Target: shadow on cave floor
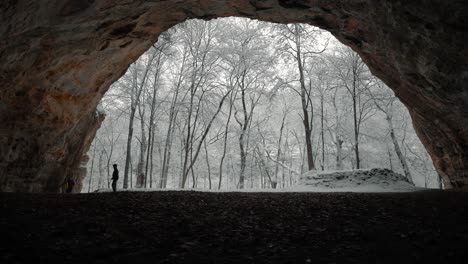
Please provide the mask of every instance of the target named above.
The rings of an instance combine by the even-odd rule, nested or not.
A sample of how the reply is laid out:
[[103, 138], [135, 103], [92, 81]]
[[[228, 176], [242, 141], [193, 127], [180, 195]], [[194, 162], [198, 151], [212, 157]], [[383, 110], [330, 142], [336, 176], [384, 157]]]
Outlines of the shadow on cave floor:
[[132, 192], [65, 195], [0, 193], [0, 263], [47, 263], [55, 261], [105, 263], [113, 262], [198, 263], [374, 263], [454, 261], [460, 262], [468, 257], [468, 192], [436, 191], [426, 191], [413, 193], [216, 193], [190, 192]]

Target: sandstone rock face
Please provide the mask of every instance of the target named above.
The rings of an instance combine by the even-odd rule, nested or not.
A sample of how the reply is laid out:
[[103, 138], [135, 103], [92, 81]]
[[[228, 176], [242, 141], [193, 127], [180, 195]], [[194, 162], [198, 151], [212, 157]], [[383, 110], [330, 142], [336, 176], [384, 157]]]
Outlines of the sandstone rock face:
[[448, 187], [462, 187], [468, 184], [468, 38], [468, 1], [427, 0], [219, 0], [149, 0], [3, 0], [0, 4], [0, 140], [0, 191], [58, 192], [64, 177], [82, 177], [81, 161], [103, 117], [95, 114], [97, 104], [110, 85], [124, 73], [128, 66], [156, 41], [160, 33], [177, 24], [191, 18], [209, 19], [218, 17], [237, 16], [281, 23], [307, 23], [328, 30], [342, 42], [357, 51], [373, 72], [387, 84], [410, 110], [416, 130]]

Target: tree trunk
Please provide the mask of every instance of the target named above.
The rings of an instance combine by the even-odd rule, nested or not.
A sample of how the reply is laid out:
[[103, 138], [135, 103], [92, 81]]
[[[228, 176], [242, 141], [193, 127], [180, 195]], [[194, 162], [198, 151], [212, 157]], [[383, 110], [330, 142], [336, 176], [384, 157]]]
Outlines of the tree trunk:
[[437, 174], [438, 181], [438, 185], [439, 189], [442, 189], [440, 190], [444, 189], [443, 185], [443, 181], [441, 176], [439, 175], [441, 174]]
[[273, 181], [271, 177], [270, 173], [268, 169], [268, 167], [264, 159], [264, 157], [262, 153], [258, 147], [257, 146], [256, 152], [257, 150], [257, 156], [260, 162], [261, 166], [261, 167], [264, 171], [268, 178], [269, 183], [271, 188], [276, 188], [277, 184], [277, 182]]
[[394, 171], [393, 170], [393, 166], [392, 155], [389, 147], [387, 143], [387, 150], [389, 161], [390, 170]]
[[[201, 148], [211, 128], [214, 121], [221, 110], [224, 102], [226, 98], [230, 93], [232, 91], [228, 91], [222, 98], [219, 104], [216, 112], [214, 113], [205, 129], [205, 130], [200, 140], [196, 150], [195, 154], [192, 159], [191, 157], [191, 163], [186, 173], [187, 175], [190, 170], [193, 170], [193, 167], [195, 164], [199, 155]], [[185, 186], [185, 181], [183, 181], [181, 186]], [[183, 180], [184, 180], [187, 178], [183, 178]], [[194, 185], [195, 187], [195, 182]]]
[[204, 143], [205, 153], [207, 169], [208, 174], [209, 188], [211, 191], [212, 187], [211, 170], [209, 159], [208, 148], [207, 150], [206, 140]]
[[130, 160], [132, 143], [133, 133], [133, 125], [135, 113], [136, 108], [132, 107], [130, 111], [129, 127], [128, 131], [127, 144], [126, 152], [125, 167], [124, 171], [123, 188], [126, 189], [128, 188], [128, 177], [130, 165]]
[[162, 169], [161, 176], [159, 184], [159, 188], [167, 188], [167, 180], [169, 169], [171, 157], [171, 152], [173, 136], [175, 129], [174, 123], [177, 117], [178, 111], [176, 108], [178, 101], [179, 94], [180, 90], [183, 80], [183, 75], [185, 67], [185, 63], [187, 58], [187, 51], [185, 48], [184, 51], [182, 60], [182, 64], [179, 72], [178, 79], [175, 89], [175, 93], [171, 102], [170, 112], [169, 117], [169, 123], [166, 138], [164, 150]]
[[398, 141], [395, 135], [395, 132], [393, 127], [392, 118], [392, 114], [390, 110], [387, 110], [387, 114], [386, 119], [388, 123], [390, 131], [390, 135], [394, 146], [395, 151], [402, 167], [405, 175], [409, 182], [413, 183], [412, 175], [411, 174], [406, 159], [401, 151], [401, 149]]
[[152, 188], [153, 182], [153, 168], [154, 156], [153, 158], [155, 139], [155, 131], [153, 130], [151, 134], [151, 144], [149, 154], [150, 152], [150, 158], [149, 156], [150, 164], [150, 169], [149, 173], [150, 177], [150, 188]]
[[94, 164], [96, 149], [96, 142], [93, 147], [93, 152], [91, 164], [89, 180], [88, 189], [88, 193], [90, 193], [92, 182], [92, 178], [93, 174]]
[[352, 96], [353, 102], [353, 109], [354, 129], [354, 139], [355, 147], [354, 145], [356, 164], [356, 169], [360, 169], [359, 147], [359, 131], [357, 117], [357, 108], [356, 89], [356, 74], [354, 68], [353, 69], [353, 92]]
[[109, 154], [107, 158], [107, 177], [108, 187], [110, 190], [110, 162], [113, 154], [114, 144], [115, 143], [112, 143], [111, 148]]
[[239, 137], [240, 159], [241, 163], [240, 167], [240, 171], [238, 187], [240, 189], [244, 189], [245, 174], [246, 160], [247, 154], [245, 146], [245, 137], [247, 130], [249, 121], [248, 114], [245, 97], [246, 96], [245, 91], [244, 81], [246, 73], [246, 70], [244, 70], [243, 73], [241, 85], [241, 98], [243, 114], [243, 123], [242, 123], [238, 121], [241, 126], [241, 133]]
[[[336, 89], [332, 99], [334, 100], [332, 101], [333, 105], [335, 114], [335, 129], [334, 134], [335, 132], [334, 139], [335, 137], [334, 143], [336, 147], [336, 170], [342, 170], [343, 168], [342, 147], [342, 146], [344, 142], [342, 139], [341, 135], [340, 122], [340, 116], [336, 101], [337, 91], [337, 89]], [[333, 138], [333, 136], [330, 131], [330, 133], [332, 138]]]
[[321, 130], [322, 156], [322, 161], [321, 168], [323, 172], [325, 168], [325, 150], [324, 133], [324, 99], [323, 92], [320, 97], [321, 99]]
[[219, 175], [218, 190], [221, 189], [222, 180], [223, 174], [223, 165], [225, 157], [226, 157], [227, 143], [229, 128], [230, 121], [232, 116], [233, 103], [234, 103], [236, 93], [231, 93], [230, 99], [230, 103], [227, 121], [226, 122], [224, 134], [223, 153], [220, 160], [219, 171]]
[[170, 117], [170, 119], [168, 129], [167, 131], [165, 145], [164, 149], [163, 162], [161, 176], [159, 186], [159, 188], [166, 188], [167, 184], [168, 171], [169, 169], [171, 154], [173, 131], [173, 120], [172, 122]]
[[191, 88], [190, 101], [188, 113], [188, 117], [186, 122], [187, 124], [187, 134], [185, 140], [184, 150], [184, 155], [182, 173], [182, 177], [181, 186], [182, 190], [185, 186], [185, 185], [189, 171], [186, 170], [188, 165], [188, 159], [191, 151], [193, 147], [193, 143], [192, 126], [191, 120], [192, 116], [193, 104], [194, 97], [195, 95], [193, 91], [193, 82]]
[[301, 93], [300, 91], [302, 109], [303, 115], [303, 122], [305, 134], [306, 144], [307, 158], [308, 170], [314, 170], [315, 168], [313, 159], [312, 144], [312, 132], [311, 125], [309, 122], [309, 114], [308, 105], [310, 101], [307, 99], [305, 80], [304, 71], [302, 63], [301, 47], [301, 43], [299, 33], [299, 26], [295, 23], [295, 36], [296, 54], [296, 58], [300, 79]]
[[[157, 94], [158, 90], [158, 86], [160, 70], [163, 64], [162, 59], [162, 52], [160, 52], [157, 57], [156, 68], [154, 75], [151, 99], [150, 112], [149, 124], [148, 129], [148, 145], [146, 153], [145, 179], [145, 189], [147, 185], [148, 171], [150, 179], [149, 187], [152, 188], [153, 177], [152, 176], [153, 160], [154, 138], [155, 119], [156, 103]], [[148, 170], [151, 163], [151, 168], [150, 173]], [[163, 46], [162, 49], [168, 46]]]
[[[285, 121], [287, 114], [286, 110], [283, 114], [282, 122], [280, 128], [280, 133], [278, 143], [276, 159], [277, 161], [275, 167], [275, 181], [278, 182], [278, 175], [279, 161], [281, 154], [281, 148], [283, 132]], [[284, 177], [284, 172], [283, 175]]]
[[154, 59], [157, 51], [154, 51], [150, 56], [148, 61], [140, 84], [138, 86], [138, 79], [137, 81], [138, 73], [137, 75], [138, 69], [137, 65], [135, 65], [133, 82], [131, 92], [131, 102], [129, 124], [129, 131], [127, 141], [127, 149], [125, 165], [124, 173], [123, 186], [124, 190], [128, 188], [128, 175], [129, 171], [131, 147], [133, 135], [133, 126], [136, 109], [140, 102], [140, 98], [147, 79], [148, 73], [151, 67], [152, 62]]
[[137, 178], [136, 187], [139, 188], [145, 187], [146, 189], [146, 182], [147, 184], [146, 176], [144, 172], [145, 162], [145, 157], [147, 146], [147, 141], [145, 129], [145, 121], [144, 123], [145, 115], [145, 109], [144, 105], [140, 104], [138, 105], [140, 120], [141, 135], [140, 144], [140, 150], [138, 162], [137, 167], [137, 174], [136, 172]]
[[129, 174], [130, 182], [130, 188], [133, 188], [133, 165], [132, 158], [130, 155], [130, 176]]
[[343, 141], [337, 133], [336, 136], [336, 141], [335, 143], [337, 151], [336, 156], [336, 169], [339, 170], [343, 170], [343, 164], [342, 151], [342, 147]]
[[102, 165], [103, 161], [103, 157], [105, 152], [104, 150], [101, 150], [101, 152], [99, 156], [99, 162], [98, 166], [99, 170], [98, 189], [102, 188], [103, 169]]

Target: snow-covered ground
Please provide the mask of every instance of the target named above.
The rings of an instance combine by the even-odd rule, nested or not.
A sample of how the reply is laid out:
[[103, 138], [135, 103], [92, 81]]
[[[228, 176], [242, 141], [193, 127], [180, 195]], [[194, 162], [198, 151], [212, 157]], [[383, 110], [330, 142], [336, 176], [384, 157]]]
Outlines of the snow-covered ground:
[[[310, 171], [302, 176], [298, 185], [290, 188], [280, 189], [245, 189], [241, 190], [237, 189], [218, 190], [198, 189], [150, 189], [138, 188], [128, 189], [124, 191], [192, 191], [215, 192], [410, 192], [424, 190], [424, 188], [419, 188], [408, 182], [404, 176], [387, 169], [375, 169], [350, 170], [346, 171]], [[109, 192], [112, 190], [104, 189], [98, 192]], [[117, 191], [123, 191], [121, 188]]]
[[352, 170], [344, 171], [311, 171], [303, 175], [301, 178], [299, 186], [313, 192], [317, 191], [340, 192], [406, 192], [422, 190], [424, 188], [419, 188], [408, 182], [405, 176], [394, 172], [388, 169], [383, 169], [375, 168], [373, 169]]

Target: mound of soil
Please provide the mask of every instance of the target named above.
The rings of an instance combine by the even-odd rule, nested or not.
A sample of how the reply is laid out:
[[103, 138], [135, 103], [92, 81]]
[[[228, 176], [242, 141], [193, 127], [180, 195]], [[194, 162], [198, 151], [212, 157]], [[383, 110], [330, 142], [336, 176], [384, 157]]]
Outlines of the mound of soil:
[[428, 191], [409, 193], [214, 193], [192, 192], [132, 192], [58, 195], [54, 194], [22, 194], [0, 193], [0, 263], [49, 263], [53, 262], [70, 263], [151, 263], [375, 263], [462, 262], [467, 260], [468, 230], [468, 192], [457, 192]]
[[301, 176], [300, 186], [311, 187], [311, 190], [317, 189], [325, 191], [355, 191], [362, 192], [369, 191], [374, 192], [383, 191], [389, 191], [393, 192], [398, 191], [405, 191], [403, 192], [421, 190], [421, 188], [416, 187], [404, 176], [388, 169], [376, 168], [371, 169], [350, 170], [336, 171], [311, 171]]

